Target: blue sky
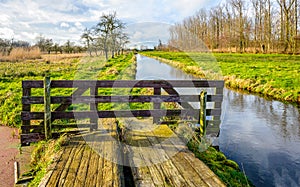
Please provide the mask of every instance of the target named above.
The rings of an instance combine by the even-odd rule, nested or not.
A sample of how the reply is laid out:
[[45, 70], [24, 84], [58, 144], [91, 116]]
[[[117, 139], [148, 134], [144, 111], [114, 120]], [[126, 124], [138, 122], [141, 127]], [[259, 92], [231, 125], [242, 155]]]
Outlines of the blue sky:
[[131, 38], [132, 44], [137, 43], [150, 41], [167, 40], [168, 27], [173, 24], [182, 20], [186, 17], [193, 15], [196, 11], [202, 8], [209, 8], [220, 3], [221, 0], [130, 0], [46, 0], [0, 0], [0, 38], [23, 40], [35, 43], [37, 36], [42, 35], [47, 38], [51, 38], [56, 42], [62, 44], [69, 40], [80, 43], [80, 36], [85, 27], [89, 28], [96, 24], [102, 14], [115, 11], [120, 19], [127, 24], [128, 32]]

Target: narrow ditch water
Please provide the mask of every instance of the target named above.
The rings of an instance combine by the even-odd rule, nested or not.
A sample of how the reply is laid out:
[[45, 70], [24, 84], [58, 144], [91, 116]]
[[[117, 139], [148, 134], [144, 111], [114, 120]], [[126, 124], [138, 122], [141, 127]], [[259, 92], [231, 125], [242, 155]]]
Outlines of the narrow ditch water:
[[[300, 109], [292, 105], [283, 103], [276, 101], [269, 101], [258, 96], [239, 93], [228, 89], [224, 89], [223, 116], [219, 140], [220, 149], [228, 158], [237, 162], [255, 186], [261, 187], [282, 186], [300, 186]], [[188, 75], [183, 72], [157, 60], [139, 55], [137, 55], [137, 67], [136, 80], [148, 79], [183, 80], [192, 80], [193, 76]]]

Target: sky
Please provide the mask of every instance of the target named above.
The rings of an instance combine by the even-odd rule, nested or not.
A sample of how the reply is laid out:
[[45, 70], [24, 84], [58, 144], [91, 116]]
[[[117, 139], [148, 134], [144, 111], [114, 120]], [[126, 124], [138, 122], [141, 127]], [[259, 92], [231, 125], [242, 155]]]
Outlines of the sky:
[[54, 42], [62, 44], [68, 40], [81, 44], [80, 37], [85, 28], [90, 28], [98, 23], [100, 16], [104, 13], [117, 12], [117, 17], [123, 21], [127, 26], [126, 32], [129, 34], [131, 43], [130, 45], [139, 45], [156, 41], [160, 39], [165, 43], [168, 39], [168, 27], [176, 23], [181, 21], [185, 18], [194, 14], [202, 8], [209, 8], [219, 4], [221, 0], [31, 0], [0, 0], [0, 38], [28, 41], [34, 45], [38, 36], [53, 39]]

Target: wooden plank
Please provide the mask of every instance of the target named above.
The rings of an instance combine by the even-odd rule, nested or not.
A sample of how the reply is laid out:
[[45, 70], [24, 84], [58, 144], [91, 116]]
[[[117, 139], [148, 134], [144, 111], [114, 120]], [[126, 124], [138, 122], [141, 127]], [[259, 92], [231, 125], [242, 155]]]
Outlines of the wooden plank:
[[43, 81], [41, 80], [23, 80], [22, 83], [22, 88], [43, 88]]
[[223, 95], [207, 95], [207, 102], [222, 102], [223, 100]]
[[[63, 103], [53, 111], [64, 111], [70, 106], [72, 105], [70, 104], [65, 104]], [[81, 95], [85, 92], [87, 88], [83, 88], [75, 90], [71, 96], [76, 95]], [[56, 119], [52, 118], [51, 121], [52, 122]], [[40, 123], [43, 124], [43, 122]], [[22, 118], [22, 113], [21, 116]], [[51, 82], [52, 84], [52, 81]]]
[[[99, 111], [97, 112], [98, 118], [112, 118], [121, 117], [119, 118], [126, 117], [153, 117], [174, 116], [194, 116], [198, 114], [200, 112], [196, 109], [180, 110], [164, 110], [160, 109], [162, 110], [133, 110], [103, 111]], [[58, 119], [84, 119], [94, 117], [95, 113], [90, 111], [78, 112], [65, 112], [59, 111], [61, 112], [52, 112], [51, 115], [53, 120]], [[21, 115], [22, 120], [34, 120], [43, 119], [44, 112], [22, 112]], [[208, 109], [207, 111], [208, 115], [216, 115], [220, 114], [220, 109]]]
[[223, 95], [223, 87], [217, 87], [216, 89], [216, 93], [214, 94], [218, 95], [221, 94], [219, 95]]
[[[176, 95], [180, 97], [178, 92], [172, 87], [173, 88], [169, 88], [163, 87], [163, 88], [168, 94], [172, 95]], [[193, 108], [189, 103], [182, 101], [184, 102], [178, 102], [178, 103], [182, 108], [187, 109], [193, 109]], [[196, 102], [199, 102], [199, 97], [196, 98], [198, 99], [194, 98]]]
[[28, 126], [21, 126], [22, 133], [23, 132], [29, 132], [33, 130], [35, 132], [39, 131], [37, 132], [43, 132], [44, 134], [44, 126], [42, 125], [30, 125]]
[[218, 126], [219, 128], [219, 124], [220, 125], [222, 121], [220, 120], [207, 120], [207, 125], [210, 126]]
[[[86, 176], [87, 176], [85, 182], [86, 183], [82, 186], [88, 186], [86, 187], [92, 186], [96, 186], [97, 178], [98, 169], [99, 170], [101, 170], [101, 168], [98, 168], [99, 154], [94, 151], [92, 151], [90, 159], [90, 162], [88, 164], [88, 168]], [[92, 148], [94, 146], [93, 144]]]
[[88, 171], [87, 171], [89, 164], [90, 157], [92, 152], [91, 148], [87, 145], [85, 145], [85, 147], [82, 158], [80, 162], [80, 163], [73, 186], [76, 187], [80, 187], [84, 186], [85, 182], [87, 177], [90, 177], [86, 175]]
[[[98, 124], [98, 118], [96, 114], [96, 112], [98, 109], [98, 103], [94, 102], [90, 102], [90, 111], [94, 112], [95, 114], [94, 116], [90, 118], [90, 123], [93, 123]], [[91, 87], [90, 90], [90, 97], [93, 98], [93, 97], [95, 98], [98, 94], [98, 89], [96, 88]], [[97, 125], [96, 128], [92, 128], [96, 126], [90, 126], [90, 131], [97, 129]]]
[[222, 109], [206, 109], [206, 116], [221, 116], [222, 111], [220, 110]]
[[73, 159], [68, 171], [67, 175], [65, 179], [64, 186], [73, 186], [75, 181], [75, 180], [81, 160], [82, 160], [82, 156], [83, 156], [86, 145], [82, 144], [80, 147], [76, 148], [76, 152], [74, 154]]
[[214, 102], [214, 107], [215, 109], [219, 109], [222, 108], [222, 102]]
[[52, 170], [52, 173], [45, 185], [46, 186], [58, 186], [59, 182], [59, 180], [64, 170], [67, 165], [67, 163], [69, 159], [72, 155], [72, 149], [74, 152], [74, 146], [76, 146], [75, 143], [72, 143], [72, 144], [64, 146], [61, 154], [59, 159], [58, 159], [57, 163]]
[[[81, 95], [89, 88], [82, 88], [75, 90], [72, 94], [71, 96], [73, 96], [71, 97]], [[56, 111], [64, 111], [72, 104], [66, 104], [62, 103], [62, 105], [61, 105], [54, 110]]]
[[29, 145], [31, 143], [37, 142], [45, 139], [45, 135], [40, 133], [31, 133], [27, 134], [21, 134], [21, 144], [24, 145]]
[[[156, 149], [154, 149], [153, 154], [157, 157], [153, 159], [157, 162], [159, 162], [158, 164], [150, 166], [151, 167], [156, 167], [159, 171], [159, 168], [155, 165], [159, 165], [162, 170], [162, 176], [166, 185], [176, 186], [180, 187], [181, 186], [192, 186], [190, 182], [185, 180], [182, 174], [181, 176], [181, 172], [182, 173], [174, 163], [171, 158], [175, 156], [176, 147], [170, 147], [166, 148], [165, 146], [166, 144], [170, 145], [166, 142], [164, 140], [162, 145], [161, 143], [162, 143], [160, 139], [161, 138], [159, 134], [154, 134], [152, 130], [152, 132], [148, 132], [144, 134], [148, 141], [151, 146], [156, 146]], [[179, 138], [174, 135], [170, 137], [166, 137], [171, 139], [175, 138]], [[167, 130], [171, 131], [170, 129]], [[151, 158], [149, 159], [152, 159], [152, 155]]]
[[83, 143], [78, 140], [76, 141], [72, 141], [72, 145], [73, 144], [75, 145], [70, 148], [72, 149], [71, 151], [67, 158], [67, 162], [66, 162], [59, 178], [58, 185], [55, 186], [66, 186], [67, 178], [68, 176], [70, 179], [69, 174], [72, 173], [76, 172], [73, 165], [74, 163], [72, 162], [78, 162], [78, 158], [76, 161], [74, 161], [79, 152], [84, 148]]
[[[23, 87], [22, 97], [23, 95], [23, 97], [27, 97], [31, 96], [31, 88], [29, 88]], [[29, 104], [23, 104], [22, 107], [22, 111], [30, 112], [31, 110], [31, 105]], [[22, 120], [22, 126], [30, 126], [30, 120]], [[25, 130], [21, 132], [25, 134], [31, 132], [27, 130]], [[21, 143], [22, 145], [22, 141], [21, 139]], [[22, 84], [24, 84], [23, 81]]]
[[[78, 103], [100, 103], [121, 102], [152, 102], [156, 103], [165, 102], [199, 102], [199, 98], [197, 96], [189, 95], [183, 95], [179, 96], [175, 95], [160, 95], [162, 96], [156, 95], [142, 95], [140, 96], [89, 96], [84, 96], [64, 97], [52, 97], [52, 103], [61, 103], [61, 102], [77, 104]], [[30, 100], [32, 99], [27, 99]]]
[[59, 128], [57, 129], [70, 128], [90, 128], [91, 126], [95, 126], [98, 124], [94, 123], [89, 123], [91, 124], [60, 124], [62, 125], [56, 124], [52, 124], [52, 128], [54, 129]]
[[[99, 103], [122, 102], [154, 102], [158, 101], [165, 102], [198, 102], [200, 101], [198, 96], [194, 95], [180, 95], [176, 94], [176, 95], [152, 95], [130, 96], [52, 96], [51, 99], [51, 104], [59, 104], [61, 103], [70, 105], [72, 104], [87, 103], [91, 103], [95, 104]], [[39, 104], [44, 104], [44, 97], [38, 96], [30, 96], [32, 97], [25, 96], [27, 97], [22, 97], [22, 105]], [[224, 96], [220, 95], [208, 95], [207, 98], [207, 102], [222, 102]]]

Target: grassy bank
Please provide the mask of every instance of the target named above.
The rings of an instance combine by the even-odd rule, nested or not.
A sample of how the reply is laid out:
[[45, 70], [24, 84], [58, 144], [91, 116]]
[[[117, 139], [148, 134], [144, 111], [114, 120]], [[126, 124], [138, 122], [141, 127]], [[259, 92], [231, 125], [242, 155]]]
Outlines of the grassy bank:
[[[167, 52], [144, 52], [145, 55], [166, 59], [164, 62], [181, 69], [187, 73], [192, 74], [198, 77], [202, 77], [215, 78], [210, 74], [216, 72], [222, 74], [227, 86], [231, 88], [246, 90], [250, 92], [257, 93], [278, 100], [300, 104], [300, 56], [295, 56], [279, 54], [228, 54], [224, 53], [208, 54], [199, 53]], [[213, 66], [209, 66], [209, 60], [211, 61]], [[204, 63], [206, 66], [201, 67]]]

